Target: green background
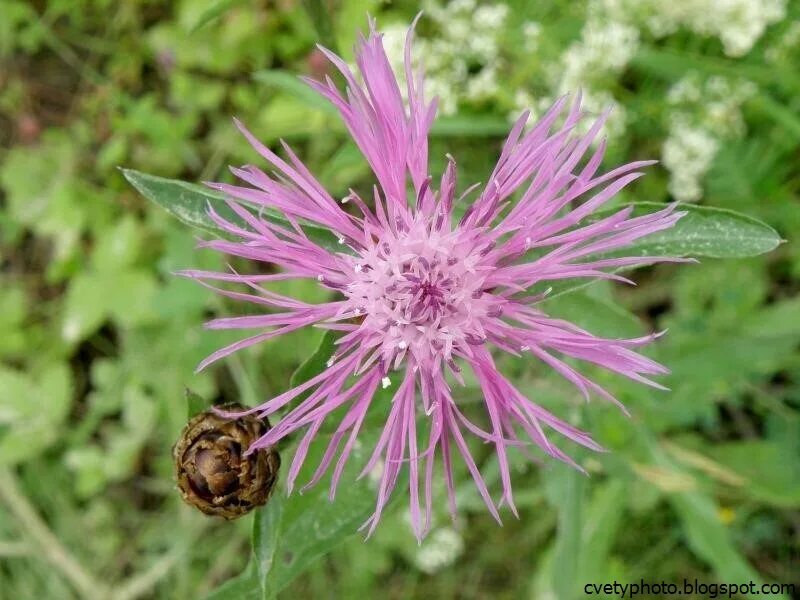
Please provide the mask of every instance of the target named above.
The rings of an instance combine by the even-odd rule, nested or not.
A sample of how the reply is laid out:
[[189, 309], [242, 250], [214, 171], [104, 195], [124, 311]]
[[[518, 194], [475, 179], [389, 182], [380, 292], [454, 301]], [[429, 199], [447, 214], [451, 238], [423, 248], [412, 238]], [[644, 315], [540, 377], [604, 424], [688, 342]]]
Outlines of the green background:
[[[186, 419], [185, 386], [211, 401], [253, 404], [286, 389], [293, 371], [319, 345], [320, 331], [308, 330], [270, 341], [195, 376], [196, 363], [234, 337], [201, 329], [209, 315], [246, 311], [171, 273], [182, 268], [224, 268], [224, 258], [194, 248], [198, 234], [135, 193], [116, 166], [191, 181], [230, 178], [225, 167], [258, 160], [230, 122], [237, 115], [268, 144], [285, 137], [334, 195], [371, 183], [367, 168], [333, 115], [295, 81], [295, 74], [320, 74], [316, 27], [300, 1], [0, 1], [0, 507], [0, 598], [199, 598], [241, 571], [249, 561], [252, 516], [228, 524], [206, 518], [181, 503], [172, 479], [171, 447]], [[793, 241], [800, 226], [800, 43], [791, 36], [800, 18], [798, 2], [787, 2], [786, 10], [742, 56], [731, 56], [718, 38], [682, 27], [657, 37], [642, 25], [637, 49], [621, 67], [593, 73], [586, 92], [604, 91], [624, 110], [625, 128], [611, 137], [607, 165], [648, 157], [660, 158], [676, 113], [717, 137], [717, 150], [701, 180], [699, 204], [738, 210], [771, 224], [789, 243], [762, 257], [643, 269], [634, 275], [638, 287], [598, 284], [554, 300], [546, 308], [606, 336], [630, 336], [668, 327], [670, 332], [646, 352], [670, 367], [669, 392], [656, 392], [591, 369], [583, 370], [620, 397], [634, 415], [630, 419], [599, 400], [584, 406], [578, 392], [536, 363], [504, 360], [501, 366], [533, 400], [589, 429], [611, 452], [600, 455], [572, 452], [592, 475], [587, 479], [559, 465], [513, 461], [519, 521], [504, 509], [502, 529], [490, 518], [462, 468], [457, 469], [460, 519], [451, 525], [441, 493], [433, 534], [420, 548], [408, 524], [403, 491], [369, 542], [354, 534], [287, 584], [285, 597], [496, 598], [573, 598], [592, 582], [771, 581], [800, 584], [800, 254]], [[485, 178], [498, 154], [519, 89], [537, 99], [559, 93], [554, 71], [601, 3], [512, 1], [497, 38], [499, 89], [485, 98], [463, 98], [435, 129], [431, 150], [433, 172], [440, 173], [448, 151], [459, 161], [460, 188]], [[367, 11], [386, 24], [408, 23], [420, 7], [415, 2], [332, 1], [329, 41], [350, 57], [356, 29], [365, 29]], [[742, 123], [728, 130], [711, 121], [707, 97], [676, 105], [668, 91], [688, 76], [703, 87], [715, 77], [752, 86], [734, 112]], [[657, 165], [620, 200], [670, 202], [670, 171]], [[489, 447], [474, 446], [484, 474], [497, 491], [499, 478]], [[326, 298], [313, 284], [288, 283], [282, 291], [316, 302]], [[524, 50], [522, 23], [540, 24], [537, 52]], [[468, 386], [460, 398], [471, 415], [480, 415], [478, 391]], [[429, 41], [444, 35], [434, 19], [423, 18], [418, 34]], [[452, 550], [437, 568], [430, 560], [444, 538]]]

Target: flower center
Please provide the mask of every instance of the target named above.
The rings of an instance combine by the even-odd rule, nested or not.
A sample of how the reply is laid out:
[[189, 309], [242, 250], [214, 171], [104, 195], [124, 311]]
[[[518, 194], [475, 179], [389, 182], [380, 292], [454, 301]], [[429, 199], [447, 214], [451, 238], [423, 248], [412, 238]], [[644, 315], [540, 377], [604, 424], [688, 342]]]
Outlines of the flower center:
[[480, 320], [498, 315], [502, 300], [484, 292], [483, 284], [492, 267], [482, 263], [487, 252], [474, 238], [458, 231], [448, 232], [431, 231], [425, 223], [416, 221], [409, 232], [389, 233], [354, 260], [352, 281], [344, 291], [349, 300], [348, 307], [356, 316], [365, 316], [361, 326], [379, 336], [376, 341], [385, 360], [410, 352], [417, 362], [439, 357], [450, 360], [452, 353], [469, 344], [481, 344], [486, 336]]
[[455, 283], [451, 277], [441, 269], [438, 260], [431, 264], [423, 256], [407, 260], [402, 266], [401, 276], [385, 289], [389, 301], [403, 313], [404, 320], [414, 324], [427, 325], [453, 311], [453, 299]]

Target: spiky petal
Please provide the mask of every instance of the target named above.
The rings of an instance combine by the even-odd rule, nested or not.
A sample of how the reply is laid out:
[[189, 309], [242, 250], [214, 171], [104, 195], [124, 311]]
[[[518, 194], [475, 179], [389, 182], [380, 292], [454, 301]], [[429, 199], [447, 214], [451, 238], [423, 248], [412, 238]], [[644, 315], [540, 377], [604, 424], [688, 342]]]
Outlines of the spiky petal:
[[[422, 75], [413, 73], [410, 60], [411, 31], [406, 44], [406, 104], [373, 23], [369, 35], [358, 40], [356, 56], [360, 80], [340, 57], [322, 49], [348, 84], [344, 93], [330, 80], [308, 83], [338, 109], [352, 137], [368, 161], [377, 181], [372, 197], [363, 199], [353, 191], [345, 200], [357, 208], [354, 216], [329, 194], [285, 144], [285, 160], [259, 142], [239, 121], [236, 125], [273, 170], [272, 176], [253, 166], [231, 169], [246, 185], [209, 184], [226, 195], [240, 222], [234, 223], [211, 211], [212, 219], [236, 241], [216, 240], [202, 244], [228, 254], [277, 266], [281, 272], [269, 276], [189, 271], [186, 275], [201, 280], [244, 284], [246, 291], [218, 290], [229, 297], [273, 309], [260, 315], [217, 319], [207, 325], [212, 328], [266, 330], [220, 350], [201, 363], [201, 368], [237, 350], [312, 324], [342, 332], [326, 371], [248, 411], [266, 416], [287, 409], [281, 420], [248, 451], [270, 446], [297, 432], [303, 432], [286, 479], [291, 490], [312, 440], [333, 411], [344, 411], [310, 485], [333, 468], [330, 492], [333, 496], [379, 386], [396, 386], [387, 420], [363, 472], [382, 464], [375, 513], [365, 525], [373, 531], [404, 467], [408, 466], [411, 520], [420, 539], [430, 527], [435, 460], [440, 456], [452, 513], [456, 511], [452, 464], [456, 454], [463, 460], [491, 514], [500, 521], [498, 510], [468, 448], [467, 432], [495, 446], [502, 484], [502, 502], [515, 512], [507, 449], [535, 445], [547, 455], [581, 468], [546, 436], [551, 430], [588, 449], [602, 449], [588, 436], [532, 402], [497, 370], [489, 347], [538, 359], [575, 385], [587, 399], [593, 393], [619, 405], [611, 394], [573, 368], [565, 357], [592, 363], [646, 385], [661, 387], [649, 377], [667, 372], [665, 368], [635, 352], [656, 335], [635, 339], [605, 339], [544, 313], [537, 305], [544, 295], [529, 295], [530, 287], [573, 277], [626, 280], [614, 270], [676, 258], [645, 256], [620, 257], [618, 251], [646, 235], [672, 227], [683, 214], [671, 208], [636, 218], [627, 207], [593, 220], [586, 220], [638, 177], [649, 161], [634, 162], [601, 174], [605, 142], [593, 146], [607, 115], [601, 115], [583, 135], [576, 132], [582, 118], [579, 99], [562, 98], [527, 132], [527, 112], [514, 124], [490, 179], [456, 221], [456, 163], [451, 157], [438, 186], [428, 176], [427, 137], [435, 115], [435, 103], [424, 102]], [[462, 383], [462, 367], [470, 367], [483, 393], [488, 431], [467, 419], [455, 401], [448, 378]], [[310, 279], [337, 293], [334, 301], [313, 305], [269, 291], [264, 284], [285, 279]], [[342, 252], [331, 252], [305, 235], [304, 223], [325, 227], [341, 240]], [[261, 209], [280, 212], [290, 225], [280, 225], [257, 216]], [[420, 413], [427, 419], [427, 440], [420, 438], [417, 426]]]

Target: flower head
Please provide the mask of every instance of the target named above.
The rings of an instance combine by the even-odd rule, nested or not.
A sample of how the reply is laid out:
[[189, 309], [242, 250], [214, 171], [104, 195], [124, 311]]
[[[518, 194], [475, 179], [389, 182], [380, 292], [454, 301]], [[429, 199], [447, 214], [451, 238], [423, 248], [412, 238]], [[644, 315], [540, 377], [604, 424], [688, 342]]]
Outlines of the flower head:
[[[331, 80], [307, 82], [336, 106], [356, 144], [369, 162], [377, 182], [371, 198], [362, 198], [353, 190], [343, 201], [332, 198], [285, 143], [286, 161], [263, 145], [238, 122], [241, 131], [275, 171], [271, 176], [251, 165], [231, 170], [249, 186], [210, 184], [227, 195], [239, 221], [225, 220], [212, 210], [211, 217], [235, 239], [210, 241], [203, 244], [228, 254], [276, 265], [281, 271], [273, 274], [186, 272], [194, 278], [246, 284], [251, 291], [218, 290], [229, 297], [277, 310], [258, 315], [217, 319], [208, 326], [223, 329], [267, 329], [212, 354], [201, 367], [244, 347], [310, 325], [342, 332], [326, 371], [248, 411], [265, 417], [292, 405], [278, 423], [250, 447], [250, 452], [267, 447], [298, 431], [304, 431], [286, 478], [291, 490], [313, 438], [334, 410], [344, 413], [312, 480], [313, 486], [333, 465], [332, 496], [380, 385], [394, 391], [387, 421], [363, 471], [381, 466], [376, 511], [366, 524], [373, 531], [403, 468], [409, 468], [411, 522], [419, 538], [430, 528], [434, 466], [440, 456], [453, 515], [455, 508], [452, 462], [456, 454], [465, 462], [490, 512], [499, 520], [498, 510], [468, 448], [466, 432], [494, 445], [502, 480], [502, 500], [515, 514], [507, 452], [510, 447], [536, 446], [549, 455], [580, 468], [546, 436], [551, 429], [587, 449], [601, 449], [586, 433], [570, 426], [524, 396], [496, 367], [490, 348], [539, 359], [574, 384], [584, 396], [594, 393], [616, 403], [612, 395], [564, 361], [565, 357], [583, 360], [651, 386], [661, 387], [647, 377], [667, 370], [633, 351], [656, 336], [625, 340], [600, 338], [565, 321], [549, 317], [537, 305], [544, 295], [528, 293], [533, 285], [571, 278], [601, 278], [628, 281], [609, 270], [672, 259], [648, 256], [619, 257], [618, 251], [643, 236], [671, 227], [682, 216], [671, 207], [650, 215], [633, 217], [631, 207], [594, 219], [586, 219], [638, 176], [649, 161], [632, 163], [598, 174], [606, 143], [601, 141], [584, 160], [608, 115], [604, 114], [581, 136], [575, 127], [583, 117], [579, 100], [560, 99], [535, 126], [526, 131], [527, 112], [514, 124], [487, 185], [471, 188], [457, 199], [456, 162], [451, 158], [440, 180], [434, 184], [428, 172], [428, 134], [436, 113], [436, 102], [425, 103], [422, 76], [412, 71], [410, 31], [405, 44], [405, 95], [390, 66], [373, 22], [368, 37], [360, 37], [355, 53], [361, 81], [341, 58], [322, 49], [347, 82], [344, 94]], [[464, 416], [450, 386], [468, 367], [483, 391], [488, 430], [482, 429]], [[312, 279], [335, 294], [333, 302], [311, 305], [265, 288], [272, 280]], [[308, 224], [329, 228], [341, 244], [329, 249], [309, 237], [303, 227]], [[286, 226], [260, 217], [252, 208], [282, 213]], [[427, 441], [417, 429], [419, 415], [423, 415]], [[454, 216], [473, 191], [477, 197]]]

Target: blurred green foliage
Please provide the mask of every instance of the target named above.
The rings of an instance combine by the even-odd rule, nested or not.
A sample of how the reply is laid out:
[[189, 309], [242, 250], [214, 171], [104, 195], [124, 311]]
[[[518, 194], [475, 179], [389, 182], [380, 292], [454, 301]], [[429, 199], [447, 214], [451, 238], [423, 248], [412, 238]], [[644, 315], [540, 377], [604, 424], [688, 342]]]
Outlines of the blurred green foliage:
[[[253, 403], [287, 388], [292, 371], [315, 350], [320, 332], [302, 331], [237, 355], [209, 372], [193, 374], [198, 361], [231, 339], [224, 332], [203, 332], [201, 324], [211, 313], [243, 310], [172, 274], [182, 268], [221, 268], [223, 258], [194, 248], [196, 233], [145, 201], [128, 185], [116, 166], [191, 181], [227, 178], [225, 166], [257, 159], [229, 120], [238, 115], [268, 144], [286, 137], [334, 195], [371, 184], [367, 168], [333, 114], [294, 80], [294, 74], [322, 74], [314, 23], [298, 0], [0, 1], [0, 505], [0, 598], [197, 598], [243, 570], [250, 557], [251, 518], [219, 524], [182, 505], [172, 483], [171, 446], [186, 419], [185, 386], [208, 400]], [[612, 139], [609, 162], [660, 155], [675, 110], [667, 91], [686, 76], [752, 81], [756, 89], [740, 107], [744, 130], [719, 134], [718, 149], [701, 181], [703, 205], [734, 209], [767, 221], [791, 242], [763, 257], [678, 267], [665, 265], [639, 272], [635, 290], [600, 283], [547, 302], [547, 309], [602, 334], [623, 336], [669, 327], [650, 353], [672, 369], [666, 394], [653, 392], [598, 371], [590, 373], [628, 405], [632, 420], [599, 401], [583, 406], [575, 390], [537, 364], [504, 358], [502, 363], [534, 401], [591, 429], [611, 453], [577, 456], [592, 475], [587, 479], [557, 465], [536, 465], [514, 456], [519, 522], [505, 511], [503, 529], [488, 516], [464, 472], [457, 473], [460, 520], [451, 526], [443, 504], [430, 539], [418, 547], [399, 501], [367, 544], [355, 535], [289, 585], [286, 597], [357, 597], [572, 598], [578, 582], [761, 580], [800, 584], [800, 251], [794, 239], [800, 228], [800, 81], [798, 77], [800, 5], [794, 0], [745, 55], [730, 57], [718, 39], [681, 28], [658, 38], [644, 32], [632, 58], [619, 70], [598, 73], [585, 86], [611, 94], [625, 113], [624, 130]], [[446, 151], [457, 156], [463, 186], [485, 178], [497, 154], [518, 89], [538, 98], [558, 92], [549, 74], [602, 2], [510, 2], [499, 50], [500, 90], [488, 98], [464, 101], [437, 125], [431, 151], [434, 170], [441, 169]], [[333, 37], [346, 56], [368, 12], [386, 24], [410, 22], [418, 3], [333, 0]], [[622, 200], [670, 201], [668, 170], [658, 167]], [[487, 481], [499, 485], [499, 475], [487, 447], [475, 447]], [[521, 26], [529, 21], [539, 24], [537, 52], [526, 51]], [[478, 391], [467, 387], [461, 398], [473, 418], [480, 419]], [[291, 293], [318, 302], [317, 286], [293, 283]], [[437, 27], [423, 18], [418, 35], [433, 38]]]

